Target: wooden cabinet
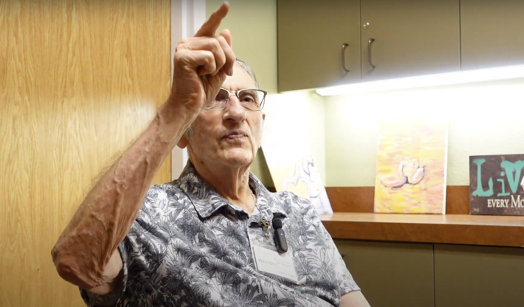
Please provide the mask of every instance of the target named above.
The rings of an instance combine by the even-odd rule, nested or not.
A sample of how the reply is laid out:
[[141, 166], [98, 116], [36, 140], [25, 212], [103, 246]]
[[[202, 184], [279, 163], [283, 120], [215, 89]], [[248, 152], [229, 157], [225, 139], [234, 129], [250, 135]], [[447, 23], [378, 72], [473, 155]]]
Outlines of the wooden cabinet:
[[461, 0], [460, 8], [461, 22], [461, 46], [462, 68], [464, 70], [476, 69], [490, 67], [524, 64], [524, 1], [506, 0]]
[[488, 307], [496, 306], [515, 307], [524, 305], [524, 292], [522, 288], [524, 281], [524, 249], [520, 248], [489, 247], [483, 246], [446, 245], [435, 244], [435, 293], [436, 307], [461, 307], [465, 306]]
[[[360, 0], [333, 0], [327, 1], [305, 0], [278, 0], [277, 6], [278, 36], [278, 91], [284, 91], [315, 88], [360, 81], [360, 50], [359, 33]], [[343, 65], [350, 71], [345, 71]], [[347, 44], [343, 51], [343, 44]]]
[[368, 81], [454, 71], [460, 71], [459, 0], [361, 0], [361, 24], [362, 72], [362, 81]]
[[[473, 69], [524, 64], [524, 17], [524, 1], [506, 0], [360, 0], [328, 0], [322, 1], [278, 0], [278, 82], [280, 91], [316, 88], [342, 84]], [[345, 65], [349, 72], [345, 72], [342, 61], [345, 55]], [[343, 53], [342, 47], [344, 43], [348, 44]]]
[[[278, 79], [279, 91], [316, 88], [357, 82], [458, 70], [460, 69], [459, 0], [392, 0], [329, 0], [323, 1], [305, 0], [278, 0]], [[371, 46], [371, 60], [369, 56], [369, 39], [375, 39]], [[348, 45], [343, 51], [342, 44]], [[343, 65], [350, 71], [345, 72]], [[375, 68], [371, 68], [370, 59]]]
[[434, 306], [433, 244], [427, 244], [354, 241], [350, 240], [334, 240], [343, 257], [347, 267], [372, 307], [404, 307], [408, 306], [427, 307]]
[[345, 240], [336, 239], [335, 242], [349, 270], [372, 307], [410, 306], [459, 307], [467, 306], [486, 307], [498, 306], [511, 307], [523, 306], [524, 292], [521, 288], [524, 283], [524, 249], [519, 247], [505, 247], [420, 243], [409, 243]]

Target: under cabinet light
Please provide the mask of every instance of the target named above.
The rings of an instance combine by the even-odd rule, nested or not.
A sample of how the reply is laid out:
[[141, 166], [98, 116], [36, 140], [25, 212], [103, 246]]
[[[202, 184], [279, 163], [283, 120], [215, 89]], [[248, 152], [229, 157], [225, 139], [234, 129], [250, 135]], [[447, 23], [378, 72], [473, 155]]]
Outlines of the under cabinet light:
[[419, 88], [462, 84], [489, 81], [506, 80], [513, 79], [524, 78], [524, 65], [518, 65], [514, 66], [509, 66], [493, 68], [444, 73], [393, 79], [360, 83], [322, 88], [315, 90], [320, 96], [328, 96], [350, 94], [356, 94], [396, 90], [401, 90]]

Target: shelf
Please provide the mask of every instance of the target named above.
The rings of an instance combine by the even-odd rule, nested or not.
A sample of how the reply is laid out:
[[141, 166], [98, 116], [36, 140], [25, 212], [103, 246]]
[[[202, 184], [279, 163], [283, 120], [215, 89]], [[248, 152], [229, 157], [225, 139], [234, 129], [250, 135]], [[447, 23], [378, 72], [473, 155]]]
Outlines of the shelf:
[[384, 214], [366, 213], [336, 212], [332, 214], [322, 215], [321, 220], [333, 239], [349, 239], [383, 241], [460, 244], [475, 245], [519, 247], [524, 247], [524, 217], [518, 216], [495, 216], [455, 214], [441, 215], [407, 214]]

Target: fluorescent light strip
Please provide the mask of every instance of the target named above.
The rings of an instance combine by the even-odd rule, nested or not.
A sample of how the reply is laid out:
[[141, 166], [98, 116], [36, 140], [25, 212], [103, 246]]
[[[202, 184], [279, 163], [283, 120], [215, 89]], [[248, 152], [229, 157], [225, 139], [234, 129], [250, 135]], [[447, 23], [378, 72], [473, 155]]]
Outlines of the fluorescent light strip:
[[377, 81], [351, 84], [317, 89], [316, 91], [319, 95], [326, 96], [377, 92], [395, 90], [399, 90], [449, 85], [453, 85], [470, 83], [524, 78], [524, 65], [518, 65], [516, 66], [511, 66], [474, 70], [418, 76]]

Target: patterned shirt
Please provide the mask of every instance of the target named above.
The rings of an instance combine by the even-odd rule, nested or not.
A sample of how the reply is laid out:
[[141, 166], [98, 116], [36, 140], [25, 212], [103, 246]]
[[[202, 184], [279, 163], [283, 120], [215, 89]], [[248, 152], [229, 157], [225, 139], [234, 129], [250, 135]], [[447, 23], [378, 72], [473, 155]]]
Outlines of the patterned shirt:
[[[149, 190], [140, 211], [129, 232], [119, 247], [123, 262], [123, 285], [109, 294], [98, 296], [81, 289], [82, 297], [88, 306], [279, 306], [339, 306], [341, 295], [359, 289], [347, 269], [330, 236], [319, 219], [315, 209], [308, 200], [288, 192], [270, 193], [252, 173], [249, 177], [249, 186], [255, 194], [257, 210], [250, 216], [241, 208], [229, 202], [221, 196], [198, 175], [193, 165], [189, 162], [179, 179], [169, 183], [153, 186]], [[274, 246], [273, 235], [268, 236], [262, 219], [270, 221], [275, 217], [281, 218], [299, 283], [278, 276], [258, 271], [250, 245], [250, 237]]]

